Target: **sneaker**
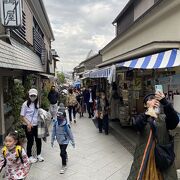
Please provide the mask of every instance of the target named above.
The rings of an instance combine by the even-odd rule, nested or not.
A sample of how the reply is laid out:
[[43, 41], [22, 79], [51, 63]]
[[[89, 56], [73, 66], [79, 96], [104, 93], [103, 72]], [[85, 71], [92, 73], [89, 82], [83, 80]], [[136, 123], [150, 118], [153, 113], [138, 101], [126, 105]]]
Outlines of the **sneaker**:
[[67, 166], [62, 166], [61, 171], [60, 169], [60, 174], [64, 174], [66, 169], [67, 169]]
[[38, 162], [37, 161], [37, 159], [32, 156], [28, 158], [30, 159], [29, 160], [31, 164]]
[[38, 154], [37, 159], [39, 162], [43, 162], [44, 160], [44, 159], [40, 154], [39, 156]]

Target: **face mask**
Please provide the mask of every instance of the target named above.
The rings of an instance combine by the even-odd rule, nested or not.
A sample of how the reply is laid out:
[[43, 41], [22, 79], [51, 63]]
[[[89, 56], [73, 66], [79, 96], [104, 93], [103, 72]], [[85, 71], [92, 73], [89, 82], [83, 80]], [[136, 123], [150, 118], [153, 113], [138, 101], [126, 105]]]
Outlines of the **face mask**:
[[36, 97], [31, 97], [30, 95], [29, 99], [30, 97], [31, 102], [33, 102], [38, 98]]
[[155, 107], [154, 109], [156, 114], [160, 114], [160, 107]]

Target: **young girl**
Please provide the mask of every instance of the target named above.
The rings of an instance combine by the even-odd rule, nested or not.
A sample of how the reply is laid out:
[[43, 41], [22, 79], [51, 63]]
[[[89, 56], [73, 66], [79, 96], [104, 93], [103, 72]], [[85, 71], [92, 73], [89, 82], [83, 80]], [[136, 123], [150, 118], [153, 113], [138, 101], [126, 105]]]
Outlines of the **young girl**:
[[67, 123], [66, 117], [66, 113], [64, 112], [58, 112], [57, 115], [57, 119], [54, 123], [52, 133], [51, 144], [53, 148], [54, 142], [55, 138], [56, 139], [59, 145], [60, 149], [60, 155], [62, 159], [62, 169], [60, 170], [60, 174], [64, 174], [65, 171], [67, 167], [67, 154], [66, 150], [69, 143], [71, 141], [73, 147], [75, 147], [75, 144], [72, 132], [69, 125]]
[[18, 135], [16, 132], [10, 132], [6, 137], [4, 142], [5, 146], [2, 149], [0, 155], [0, 172], [4, 166], [5, 168], [5, 178], [8, 180], [21, 180], [25, 178], [27, 176], [30, 169], [29, 159], [28, 158], [26, 154], [24, 149], [20, 146], [17, 144], [19, 144]]

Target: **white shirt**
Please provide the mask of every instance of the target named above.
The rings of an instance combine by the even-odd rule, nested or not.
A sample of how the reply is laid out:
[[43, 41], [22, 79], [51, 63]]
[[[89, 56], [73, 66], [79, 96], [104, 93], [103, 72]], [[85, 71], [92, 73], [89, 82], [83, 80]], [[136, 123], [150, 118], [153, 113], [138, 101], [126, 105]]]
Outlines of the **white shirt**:
[[38, 109], [36, 109], [34, 103], [31, 103], [28, 108], [27, 103], [27, 101], [25, 101], [22, 106], [20, 115], [25, 117], [33, 126], [37, 126], [38, 113]]
[[93, 102], [92, 97], [92, 92], [90, 92], [90, 97], [89, 102], [92, 103]]

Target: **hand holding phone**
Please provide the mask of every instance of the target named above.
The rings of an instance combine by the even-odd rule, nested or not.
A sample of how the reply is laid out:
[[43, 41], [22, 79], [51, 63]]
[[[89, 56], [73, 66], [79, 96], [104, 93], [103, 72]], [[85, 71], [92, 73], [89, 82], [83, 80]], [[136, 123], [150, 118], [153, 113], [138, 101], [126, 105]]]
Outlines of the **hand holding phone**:
[[159, 101], [165, 97], [165, 96], [163, 92], [163, 86], [161, 85], [155, 85], [155, 92], [156, 96], [155, 94], [157, 100]]
[[158, 92], [163, 93], [163, 89], [162, 85], [155, 85], [155, 93], [156, 93]]

